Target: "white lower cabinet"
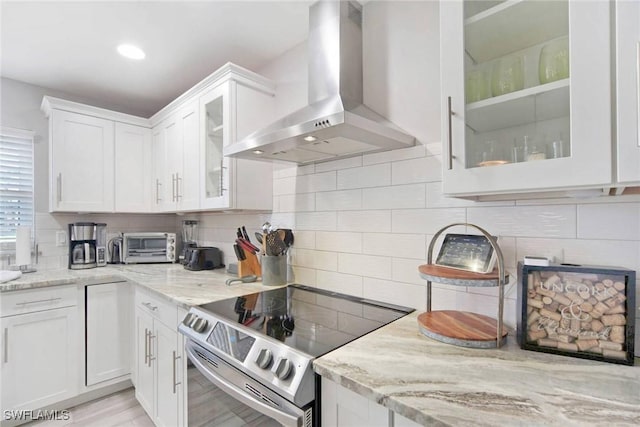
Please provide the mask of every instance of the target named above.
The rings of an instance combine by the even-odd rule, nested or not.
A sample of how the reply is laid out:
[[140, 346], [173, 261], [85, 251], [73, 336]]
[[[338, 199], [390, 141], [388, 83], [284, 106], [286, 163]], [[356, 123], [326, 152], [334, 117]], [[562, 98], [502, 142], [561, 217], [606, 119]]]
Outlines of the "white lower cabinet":
[[399, 415], [381, 405], [358, 394], [334, 382], [323, 377], [321, 388], [321, 418], [323, 427], [356, 427], [360, 426], [377, 427], [416, 427], [420, 425], [413, 421]]
[[17, 291], [3, 295], [0, 321], [2, 332], [1, 398], [3, 410], [36, 410], [79, 394], [79, 365], [81, 320], [78, 315], [77, 300], [77, 286], [57, 288], [57, 294], [48, 289], [43, 291]]
[[136, 397], [142, 406], [157, 426], [175, 427], [184, 425], [184, 364], [182, 338], [177, 332], [178, 316], [177, 306], [136, 289], [135, 329], [136, 333], [136, 350], [135, 354], [136, 362]]
[[126, 281], [86, 286], [86, 385], [90, 386], [128, 375], [130, 370], [131, 345], [130, 347], [132, 305], [131, 286]]

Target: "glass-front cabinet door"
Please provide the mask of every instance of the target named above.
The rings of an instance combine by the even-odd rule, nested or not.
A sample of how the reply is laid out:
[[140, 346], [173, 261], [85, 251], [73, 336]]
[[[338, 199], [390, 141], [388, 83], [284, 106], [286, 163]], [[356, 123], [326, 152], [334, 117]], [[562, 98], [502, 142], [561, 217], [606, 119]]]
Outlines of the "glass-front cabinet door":
[[202, 189], [201, 208], [224, 208], [230, 206], [229, 177], [229, 158], [223, 156], [223, 147], [227, 144], [230, 137], [229, 118], [229, 106], [230, 86], [227, 82], [202, 95], [200, 99], [200, 110], [202, 115], [201, 124], [201, 140], [204, 148], [201, 160], [201, 169], [204, 173]]
[[608, 2], [547, 1], [441, 1], [442, 116], [443, 160], [443, 192], [448, 195], [465, 196], [520, 193], [551, 190], [590, 188], [609, 185], [612, 179], [611, 128], [610, 31]]

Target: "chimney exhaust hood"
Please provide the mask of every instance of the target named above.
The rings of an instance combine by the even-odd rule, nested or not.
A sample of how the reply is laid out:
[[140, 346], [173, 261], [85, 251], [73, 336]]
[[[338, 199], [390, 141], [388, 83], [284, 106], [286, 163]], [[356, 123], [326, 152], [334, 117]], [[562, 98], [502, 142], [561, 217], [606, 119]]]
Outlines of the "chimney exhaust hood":
[[415, 146], [415, 139], [363, 104], [362, 16], [360, 4], [350, 1], [332, 1], [320, 0], [309, 7], [308, 55], [309, 59], [308, 82], [308, 99], [309, 105], [251, 134], [241, 141], [224, 148], [224, 156], [257, 160], [279, 160], [303, 164], [334, 160], [362, 154]]

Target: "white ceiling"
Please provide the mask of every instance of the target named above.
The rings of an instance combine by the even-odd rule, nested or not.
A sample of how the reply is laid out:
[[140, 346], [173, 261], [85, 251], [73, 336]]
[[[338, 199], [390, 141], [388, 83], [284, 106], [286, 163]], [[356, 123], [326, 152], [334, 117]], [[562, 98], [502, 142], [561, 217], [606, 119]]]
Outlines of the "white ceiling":
[[[308, 8], [312, 1], [127, 1], [46, 1], [42, 2], [1, 0], [0, 45], [0, 73], [4, 77], [61, 91], [83, 99], [92, 100], [95, 105], [145, 117], [150, 116], [217, 68], [229, 61], [253, 70], [257, 70], [284, 52], [305, 40], [308, 28]], [[144, 61], [127, 60], [116, 53], [116, 45], [125, 42], [138, 45], [147, 53]]]

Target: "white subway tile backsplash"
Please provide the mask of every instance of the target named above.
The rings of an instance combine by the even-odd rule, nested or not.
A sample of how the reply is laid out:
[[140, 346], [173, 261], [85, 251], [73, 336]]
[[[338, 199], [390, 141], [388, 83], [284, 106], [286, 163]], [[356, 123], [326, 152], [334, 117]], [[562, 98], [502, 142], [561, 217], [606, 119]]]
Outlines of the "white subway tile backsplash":
[[414, 233], [433, 234], [443, 227], [452, 223], [465, 222], [466, 218], [466, 210], [462, 208], [457, 208], [453, 209], [414, 209], [392, 210], [392, 232], [397, 233]]
[[320, 230], [335, 231], [337, 226], [337, 212], [312, 212], [304, 213], [296, 213], [296, 229], [301, 230]]
[[316, 249], [321, 250], [340, 252], [357, 253], [362, 253], [362, 233], [344, 232], [330, 232], [318, 231], [316, 234]]
[[425, 184], [411, 184], [409, 185], [402, 185], [372, 188], [367, 188], [362, 190], [362, 209], [392, 209], [415, 208], [425, 208]]
[[316, 197], [316, 210], [319, 211], [356, 210], [362, 209], [362, 189], [356, 189], [354, 190], [347, 190], [324, 192], [319, 192], [315, 193]]
[[322, 251], [303, 249], [293, 249], [291, 252], [290, 264], [294, 266], [310, 268], [319, 270], [338, 271], [338, 254], [334, 252]]
[[293, 194], [277, 196], [273, 198], [278, 201], [277, 208], [277, 212], [304, 212], [315, 211], [316, 208], [315, 193], [306, 193], [304, 194]]
[[296, 182], [297, 176], [286, 176], [288, 177], [278, 178], [273, 180], [273, 196], [286, 195], [291, 195], [296, 193]]
[[381, 164], [337, 171], [337, 189], [353, 189], [375, 187], [386, 186], [391, 184], [391, 164], [387, 163]]
[[316, 286], [319, 288], [334, 292], [343, 293], [360, 297], [363, 297], [363, 277], [358, 275], [352, 275], [335, 272], [318, 270], [316, 278]]
[[392, 185], [428, 182], [442, 181], [442, 166], [440, 156], [431, 156], [409, 160], [396, 162], [392, 163]]
[[[316, 236], [319, 232], [312, 231], [294, 230], [294, 241], [293, 245], [295, 248], [306, 249], [316, 249]], [[322, 249], [323, 248], [317, 248]]]
[[416, 146], [407, 148], [370, 154], [365, 154], [363, 157], [363, 165], [368, 165], [392, 162], [402, 160], [424, 157], [426, 152], [425, 146], [419, 143]]
[[296, 193], [304, 193], [336, 190], [336, 171], [328, 171], [330, 172], [318, 173], [310, 175], [299, 176], [296, 183], [295, 190]]
[[426, 287], [422, 286], [365, 277], [363, 285], [363, 297], [368, 299], [387, 302], [393, 304], [414, 308], [419, 311], [426, 311]]
[[371, 211], [343, 211], [337, 213], [337, 231], [363, 232], [391, 232], [391, 211], [373, 210]]
[[338, 271], [342, 273], [382, 279], [391, 279], [391, 258], [387, 257], [342, 253], [338, 253]]
[[578, 212], [577, 222], [578, 226], [577, 235], [578, 238], [592, 239], [640, 240], [640, 203], [619, 203], [617, 204], [580, 204], [577, 206]]
[[427, 263], [426, 259], [421, 259], [393, 258], [392, 261], [392, 281], [407, 283], [417, 285], [426, 285], [426, 281], [420, 277], [418, 269], [419, 266]]
[[294, 266], [290, 264], [289, 267], [290, 272], [289, 275], [288, 280], [295, 283], [302, 284], [309, 286], [316, 286], [316, 274], [317, 270], [298, 266]]
[[421, 234], [403, 234], [381, 233], [363, 233], [363, 253], [371, 255], [381, 255], [390, 257], [411, 258], [424, 260], [426, 256], [425, 235]]
[[357, 156], [344, 159], [316, 164], [315, 169], [316, 173], [324, 172], [349, 168], [360, 167], [362, 166], [362, 156]]
[[467, 216], [469, 222], [482, 227], [493, 234], [500, 235], [522, 237], [531, 237], [542, 236], [550, 238], [556, 237], [563, 238], [576, 238], [576, 205], [555, 205], [553, 206], [539, 206], [534, 208], [517, 206], [513, 207], [479, 207], [469, 208]]

